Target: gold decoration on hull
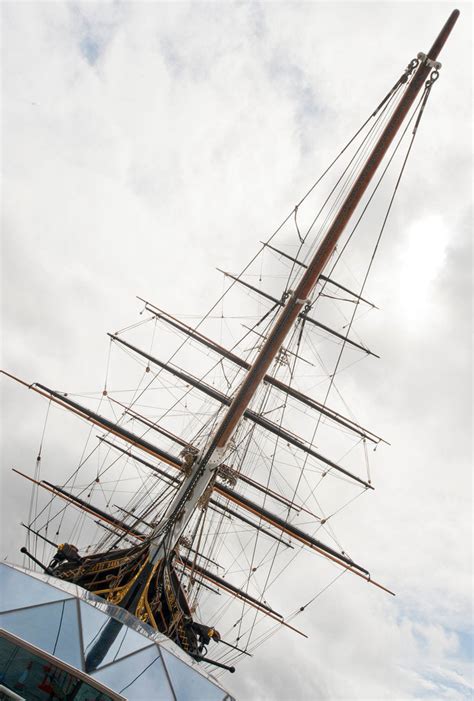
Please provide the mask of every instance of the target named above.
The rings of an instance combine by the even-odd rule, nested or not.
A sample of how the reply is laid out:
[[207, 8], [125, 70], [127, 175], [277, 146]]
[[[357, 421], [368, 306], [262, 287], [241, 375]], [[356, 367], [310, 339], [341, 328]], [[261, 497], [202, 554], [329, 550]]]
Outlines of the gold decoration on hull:
[[144, 622], [148, 622], [156, 629], [158, 629], [153, 613], [148, 600], [148, 595], [150, 584], [154, 576], [156, 576], [158, 570], [161, 565], [161, 560], [156, 564], [154, 565], [141, 595], [135, 611], [135, 616]]
[[186, 652], [190, 652], [189, 640], [183, 625], [184, 621], [184, 615], [181, 607], [178, 602], [174, 592], [168, 568], [165, 566], [163, 574], [165, 595], [172, 618], [168, 628], [167, 634], [171, 637], [175, 629], [179, 639], [179, 644]]
[[54, 570], [55, 575], [61, 579], [71, 581], [97, 595], [102, 597], [109, 603], [123, 607], [145, 624], [166, 635], [190, 654], [197, 655], [202, 648], [202, 634], [198, 624], [193, 621], [193, 614], [188, 603], [186, 593], [173, 566], [173, 558], [176, 553], [172, 554], [169, 559], [163, 559], [153, 565], [150, 560], [149, 543], [144, 543], [139, 546], [114, 552], [94, 555], [82, 558], [80, 563], [74, 562], [61, 562]]
[[[148, 562], [148, 557], [138, 569], [135, 575], [124, 585], [115, 587], [111, 586], [105, 598], [108, 602], [116, 605], [121, 602], [134, 584], [135, 583]], [[103, 595], [107, 590], [102, 591], [95, 591], [92, 593]], [[122, 578], [120, 574], [116, 576], [119, 581]]]

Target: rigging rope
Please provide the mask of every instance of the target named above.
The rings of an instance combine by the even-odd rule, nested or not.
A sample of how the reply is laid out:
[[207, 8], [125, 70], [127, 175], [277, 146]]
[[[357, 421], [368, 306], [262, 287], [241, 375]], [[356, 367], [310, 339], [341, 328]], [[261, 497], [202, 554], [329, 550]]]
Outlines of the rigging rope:
[[[295, 226], [300, 243], [299, 252], [304, 244], [308, 235], [314, 226], [316, 221], [329, 201], [328, 198], [314, 220], [310, 225], [304, 237], [302, 236], [297, 219], [298, 213], [298, 208], [310, 194], [330, 169], [353, 142], [362, 131], [372, 118], [379, 114], [375, 122], [357, 150], [355, 155], [351, 160], [331, 192], [329, 197], [333, 194], [338, 186], [341, 185], [341, 190], [327, 215], [320, 231], [327, 225], [334, 211], [334, 209], [342, 196], [349, 186], [350, 180], [354, 175], [358, 166], [358, 162], [357, 158], [361, 159], [364, 151], [374, 134], [383, 122], [384, 114], [387, 111], [388, 112], [396, 94], [403, 84], [402, 79], [399, 79], [398, 83], [391, 90], [380, 104], [376, 111], [371, 115], [334, 160], [319, 179], [315, 183], [301, 200], [295, 207], [285, 220], [270, 237], [267, 243], [271, 241], [278, 232], [291, 217], [293, 214]], [[365, 276], [360, 291], [360, 296], [362, 295], [368, 277], [389, 215], [398, 187], [401, 178], [405, 168], [413, 143], [414, 138], [420, 122], [432, 85], [438, 76], [433, 77], [435, 72], [433, 72], [431, 82], [427, 82], [424, 93], [413, 114], [385, 169], [372, 194], [367, 205], [364, 209], [364, 213], [367, 207], [376, 191], [392, 160], [406, 132], [406, 130], [411, 123], [418, 109], [418, 115], [413, 132], [412, 138], [406, 155], [386, 214]], [[245, 586], [247, 592], [249, 586], [251, 577], [263, 563], [268, 564], [267, 556], [275, 548], [274, 552], [272, 556], [263, 588], [260, 588], [262, 598], [270, 587], [277, 578], [270, 580], [280, 548], [280, 543], [270, 547], [262, 560], [257, 565], [257, 546], [259, 543], [260, 532], [258, 531], [255, 537], [251, 559], [247, 560], [249, 567], [247, 579]], [[295, 327], [292, 339], [289, 344], [296, 341], [296, 346], [297, 352], [292, 363], [288, 363], [290, 378], [290, 386], [292, 381], [296, 365], [299, 358], [299, 352], [302, 336], [304, 329], [304, 320], [300, 325]], [[207, 507], [200, 515], [196, 525], [196, 530], [193, 540], [193, 544], [200, 524], [200, 529], [196, 552], [191, 573], [188, 577], [191, 584], [190, 591], [193, 584], [193, 579], [194, 569], [198, 560], [200, 547], [204, 532], [204, 527], [205, 517], [207, 513]], [[348, 336], [355, 318], [359, 303], [360, 302], [356, 301], [352, 315], [349, 321], [346, 336], [341, 347], [334, 371], [330, 377], [330, 383], [324, 403], [326, 402], [334, 382], [334, 378], [338, 370], [341, 357], [345, 347]], [[91, 487], [90, 497], [97, 483], [102, 492], [108, 507], [115, 492], [113, 489], [111, 495], [108, 499], [100, 480], [99, 477], [109, 469], [122, 457], [120, 456], [110, 464], [107, 468], [103, 469], [98, 468], [96, 481], [91, 483], [87, 488]], [[135, 404], [161, 373], [161, 370], [155, 374], [153, 378], [147, 383], [145, 387], [139, 388], [145, 377], [145, 373], [150, 371], [149, 363], [146, 367], [145, 372], [130, 402], [130, 407]], [[240, 618], [237, 641], [241, 639], [242, 635], [248, 635], [248, 641], [246, 649], [250, 649], [249, 645], [259, 615], [257, 612], [253, 617], [253, 621], [249, 629], [242, 633], [242, 624], [244, 613]], [[265, 410], [272, 397], [271, 387], [267, 387], [262, 390], [258, 397], [261, 412], [265, 414]], [[292, 614], [285, 620], [289, 620], [303, 611], [346, 571], [347, 570], [343, 570], [325, 587], [296, 612]], [[80, 468], [96, 449], [96, 447], [84, 460], [84, 457], [92, 429], [91, 428], [81, 456], [79, 466], [72, 476], [67, 479], [66, 484], [71, 480], [73, 480], [72, 488], [74, 488], [76, 481], [76, 477]], [[222, 302], [225, 296], [236, 282], [232, 282], [228, 289], [224, 292], [216, 303], [195, 327], [197, 330], [201, 325], [205, 319], [209, 317], [212, 311], [216, 309], [217, 305]], [[280, 441], [279, 435], [275, 442], [275, 450], [271, 458], [267, 482], [267, 489], [270, 482], [276, 458], [276, 447]], [[275, 305], [255, 324], [255, 328], [264, 322], [268, 318], [267, 327], [271, 322], [269, 317], [277, 313], [277, 305]], [[46, 507], [38, 515], [37, 498], [37, 488], [36, 490], [36, 514], [34, 520], [31, 520], [33, 513], [33, 491], [30, 506], [29, 521], [31, 526], [44, 511]], [[255, 441], [255, 424], [245, 439], [248, 448], [244, 452], [244, 458], [247, 453], [251, 441]], [[45, 422], [35, 472], [35, 479], [37, 476], [39, 482], [39, 467], [41, 456], [41, 451], [46, 424], [46, 420]], [[107, 384], [111, 351], [111, 344], [110, 342], [107, 363], [107, 367], [103, 395], [107, 395]], [[283, 406], [270, 409], [267, 411], [274, 411], [278, 409], [283, 409], [280, 417], [279, 424], [280, 428], [284, 419], [287, 406], [286, 401]], [[146, 323], [154, 318], [153, 336], [151, 342], [151, 348], [153, 348], [155, 333], [157, 325], [157, 316], [152, 316], [151, 318], [140, 322], [142, 324]], [[307, 455], [299, 476], [297, 486], [294, 491], [292, 501], [293, 501], [301, 481], [308, 458]], [[342, 250], [338, 255], [332, 269], [333, 270], [359, 223], [360, 218], [350, 235]], [[239, 280], [259, 254], [264, 251], [266, 244], [265, 244], [247, 266], [243, 270], [238, 277]], [[190, 338], [186, 338], [181, 344], [175, 352], [170, 356], [169, 363]], [[225, 373], [222, 358], [214, 367], [220, 364], [229, 389], [231, 385]], [[277, 362], [272, 369], [273, 376], [277, 375], [281, 366]], [[321, 420], [320, 415], [310, 444], [314, 442], [315, 435]], [[288, 277], [288, 285], [289, 285], [295, 268], [294, 262]], [[82, 519], [83, 522], [86, 517], [82, 513], [75, 527], [77, 530]], [[62, 510], [62, 514], [58, 533], [63, 522], [66, 507]], [[121, 330], [118, 334], [140, 325], [136, 324]], [[161, 501], [164, 501], [164, 495], [167, 490], [172, 491], [169, 486], [163, 490]], [[160, 501], [153, 499], [153, 508], [156, 508]], [[182, 397], [174, 403], [173, 407], [182, 402], [184, 398]], [[48, 516], [48, 520], [43, 528], [47, 528], [51, 519]], [[214, 543], [211, 543], [210, 553], [212, 551], [213, 546], [216, 542], [216, 537], [214, 537]], [[317, 531], [328, 520], [326, 519], [319, 525]], [[240, 370], [236, 370], [234, 380], [238, 377]], [[364, 450], [367, 457], [367, 450], [365, 440], [364, 443]], [[142, 498], [137, 499], [137, 505], [141, 505]], [[287, 510], [288, 520], [290, 516], [290, 509], [288, 506]], [[117, 424], [123, 419], [123, 415], [117, 419]], [[266, 494], [262, 503], [265, 505], [267, 498]], [[127, 463], [126, 462], [120, 475], [122, 475]], [[279, 623], [274, 629], [282, 628]], [[240, 466], [244, 463], [242, 458], [239, 462]], [[108, 542], [109, 536], [105, 536], [105, 542]], [[49, 509], [54, 498], [54, 497], [49, 502]], [[258, 523], [262, 524], [262, 519], [259, 517]], [[59, 630], [55, 646], [55, 648], [58, 641], [59, 635]], [[269, 637], [268, 632], [265, 638], [259, 644]], [[277, 575], [277, 577], [283, 573], [282, 569]], [[203, 376], [206, 377], [212, 370], [212, 369]], [[164, 415], [165, 416], [170, 412], [169, 408]], [[222, 521], [224, 517], [222, 515], [218, 518]], [[334, 516], [340, 509], [330, 515]], [[352, 173], [350, 169], [351, 164], [353, 164]], [[53, 517], [56, 518], [61, 512], [61, 511]], [[48, 413], [51, 402], [51, 399], [48, 406]], [[144, 435], [151, 429], [147, 429], [143, 435]], [[147, 510], [140, 515], [143, 517], [143, 513], [147, 514]], [[191, 390], [184, 395], [185, 398]], [[137, 518], [135, 524], [141, 519]], [[207, 541], [208, 534], [206, 534], [205, 539]], [[334, 534], [330, 535], [336, 540]], [[101, 467], [105, 464], [106, 457]], [[171, 546], [171, 543], [167, 543], [168, 547]], [[146, 484], [142, 481], [142, 487]], [[364, 492], [360, 492], [355, 498]], [[342, 179], [347, 176], [346, 181]], [[81, 494], [86, 488], [79, 492]], [[245, 604], [243, 604], [243, 609], [245, 609]], [[257, 394], [254, 399], [257, 400]], [[99, 407], [102, 400], [99, 401]], [[306, 500], [307, 502], [312, 494]], [[233, 654], [227, 652], [224, 654]], [[369, 475], [369, 483], [370, 481], [370, 472]], [[125, 536], [121, 536], [119, 540]], [[128, 687], [124, 687], [123, 691]], [[367, 469], [369, 470], [368, 462]], [[143, 494], [143, 499], [146, 497]], [[255, 647], [250, 648], [255, 650]], [[320, 291], [319, 296], [322, 294]], [[117, 482], [115, 488], [117, 488]]]
[[[357, 138], [367, 125], [377, 114], [381, 109], [385, 109], [385, 103], [391, 99], [401, 83], [404, 82], [404, 77], [410, 69], [413, 70], [410, 63], [402, 77], [398, 79], [394, 86], [384, 98], [374, 112], [373, 111], [351, 138], [327, 167], [284, 220], [271, 235], [236, 278], [240, 279], [246, 271], [264, 250], [266, 246], [278, 233], [291, 218], [295, 212], [314, 190], [344, 153]], [[228, 288], [211, 307], [194, 328], [196, 331], [221, 303], [223, 299], [230, 291], [237, 281], [232, 281]], [[136, 402], [151, 385], [162, 370], [159, 370], [150, 381], [133, 400], [130, 407]], [[190, 339], [186, 338], [182, 343], [172, 354], [167, 362], [171, 362], [176, 355]]]
[[[396, 84], [377, 109], [366, 121], [354, 136], [342, 150], [323, 174], [310, 189], [294, 209], [295, 221], [296, 226], [298, 227], [296, 216], [298, 207], [301, 204], [329, 170], [332, 166], [335, 163], [363, 129], [370, 119], [374, 117], [383, 105], [382, 114], [386, 108], [385, 103], [389, 104], [390, 100], [394, 95], [398, 88]], [[149, 388], [151, 384], [161, 372], [161, 369], [152, 379], [138, 394], [136, 392], [131, 402], [131, 406], [143, 395], [144, 391]], [[188, 339], [185, 339], [176, 351], [171, 356], [170, 360], [175, 356], [177, 352], [181, 349]], [[204, 319], [196, 326], [197, 329], [206, 317], [202, 318]], [[214, 305], [210, 311], [214, 310], [217, 305]], [[149, 369], [149, 365], [147, 365], [146, 370], [147, 372]], [[221, 301], [224, 295], [222, 295], [218, 303]], [[149, 429], [143, 433], [144, 436]], [[182, 397], [180, 401], [184, 401]], [[224, 294], [227, 294], [228, 289]], [[376, 123], [377, 124], [379, 120], [377, 120]], [[252, 259], [253, 261], [256, 256]], [[243, 274], [241, 273], [239, 277]], [[271, 240], [272, 236], [269, 240]], [[156, 319], [155, 324], [156, 326]], [[397, 82], [400, 83], [400, 81]]]
[[[366, 282], [370, 273], [392, 206], [413, 145], [414, 138], [416, 134], [432, 85], [432, 81], [427, 81], [424, 92], [407, 125], [393, 153], [364, 210], [364, 213], [378, 187], [416, 114], [418, 114], [410, 142], [406, 153], [385, 215], [359, 294], [362, 297]], [[333, 583], [346, 571], [344, 570], [337, 575], [331, 582], [297, 611], [292, 615], [296, 615], [304, 610]], [[334, 372], [330, 375], [330, 387], [331, 387], [338, 369], [340, 361], [345, 345], [345, 340], [339, 352], [338, 358]], [[356, 315], [358, 304], [356, 304], [349, 322], [346, 337], [346, 339]], [[360, 217], [351, 234], [351, 237], [360, 221]], [[364, 441], [365, 456], [367, 456], [366, 442]], [[326, 403], [329, 392], [328, 390], [324, 403]], [[321, 420], [320, 416], [318, 420], [318, 425]], [[241, 637], [240, 629], [238, 639]], [[355, 498], [364, 492], [360, 492]], [[291, 620], [290, 616], [285, 620]], [[370, 470], [368, 464], [366, 469]], [[297, 233], [300, 235], [299, 228]], [[314, 435], [311, 444], [314, 441]], [[250, 634], [253, 629], [253, 625], [250, 632]], [[280, 626], [276, 626], [276, 630]]]
[[[52, 402], [50, 398], [48, 402], [38, 451], [35, 463], [34, 478], [35, 480], [39, 481], [40, 477], [40, 471], [43, 445], [49, 414]], [[30, 526], [33, 515], [33, 508], [36, 513], [38, 509], [38, 486], [33, 482], [31, 491], [29, 508], [28, 513], [28, 522]], [[26, 546], [28, 550], [30, 547], [30, 531], [27, 530], [26, 539]], [[37, 551], [38, 537], [35, 537], [34, 542], [34, 555], [37, 556]], [[23, 566], [26, 566], [26, 554], [23, 557]]]
[[[420, 107], [425, 100], [425, 93], [423, 93], [400, 137], [383, 171], [354, 226], [350, 233], [348, 238], [332, 266], [328, 278], [332, 275], [335, 267], [341, 256], [358, 227], [371, 202], [391, 164], [412, 122]], [[364, 289], [374, 261], [394, 200], [412, 148], [416, 132], [414, 130], [394, 188], [388, 207], [387, 211], [383, 220], [369, 264], [359, 291], [359, 296], [363, 295]], [[334, 369], [329, 378], [329, 386], [325, 394], [323, 404], [325, 405], [327, 401], [337, 373], [346, 344], [347, 339], [356, 315], [358, 305], [355, 305], [347, 329], [345, 338], [341, 346]], [[319, 416], [309, 445], [313, 445], [318, 430], [321, 422], [321, 416]], [[306, 456], [302, 469], [302, 474], [308, 459]], [[324, 472], [324, 476], [329, 473], [331, 468]], [[295, 493], [300, 485], [298, 481]]]

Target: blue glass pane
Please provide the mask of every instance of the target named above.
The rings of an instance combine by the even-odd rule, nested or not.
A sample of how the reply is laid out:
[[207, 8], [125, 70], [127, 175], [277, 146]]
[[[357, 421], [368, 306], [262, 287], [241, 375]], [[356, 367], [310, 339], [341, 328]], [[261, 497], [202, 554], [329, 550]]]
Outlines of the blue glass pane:
[[82, 589], [72, 582], [62, 580], [52, 575], [48, 575], [35, 571], [29, 570], [28, 575], [36, 579], [44, 582], [56, 588], [70, 596], [79, 596]]
[[101, 657], [100, 661], [94, 665], [98, 668], [151, 645], [153, 641], [131, 629], [125, 624], [118, 622], [109, 623], [110, 617], [87, 603], [80, 602], [80, 609], [85, 659], [91, 653], [101, 648], [101, 652], [97, 654], [96, 661]]
[[70, 595], [58, 589], [31, 577], [27, 574], [8, 566], [4, 564], [0, 564], [0, 611], [4, 611], [71, 598]]
[[0, 625], [12, 633], [41, 649], [57, 657], [78, 668], [83, 668], [81, 655], [76, 600], [68, 600], [59, 603], [42, 605], [7, 613], [0, 614]]
[[[63, 699], [68, 699], [76, 701], [112, 701], [111, 693], [107, 689], [102, 691], [83, 681], [78, 679], [75, 674], [65, 670], [48, 660], [17, 645], [12, 641], [0, 637], [0, 684], [15, 692], [28, 701], [49, 701]], [[8, 698], [0, 692], [0, 699]]]
[[170, 653], [162, 647], [160, 647], [163, 657], [177, 701], [212, 701], [222, 701], [227, 692], [212, 683], [197, 670], [195, 666], [188, 665]]
[[[175, 701], [164, 668], [157, 645], [149, 648], [114, 663], [95, 672], [92, 676], [115, 691], [122, 694], [130, 701]], [[200, 696], [194, 696], [194, 701], [200, 700]]]

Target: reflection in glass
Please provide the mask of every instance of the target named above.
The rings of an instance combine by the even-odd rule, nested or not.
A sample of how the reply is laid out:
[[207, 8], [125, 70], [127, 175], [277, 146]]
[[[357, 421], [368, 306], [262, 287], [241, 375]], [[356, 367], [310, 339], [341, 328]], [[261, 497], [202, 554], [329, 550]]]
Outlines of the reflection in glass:
[[[150, 640], [131, 629], [123, 624], [118, 634], [100, 665], [103, 666], [129, 654], [151, 645]], [[99, 638], [110, 618], [92, 606], [86, 603], [80, 602], [80, 609], [85, 659]]]
[[221, 701], [225, 695], [224, 691], [216, 686], [199, 673], [194, 669], [183, 662], [163, 648], [160, 648], [177, 700], [178, 701], [206, 701]]
[[70, 598], [70, 595], [57, 589], [30, 577], [4, 564], [0, 564], [0, 611], [4, 611]]
[[[154, 644], [151, 648], [134, 654], [97, 671], [92, 676], [106, 685], [111, 686], [126, 697], [130, 701], [173, 701], [175, 697], [171, 691], [158, 648]], [[197, 694], [193, 699], [202, 701]]]
[[66, 699], [74, 699], [74, 701], [112, 701], [112, 697], [102, 692], [64, 670], [27, 650], [17, 646], [0, 636], [0, 683], [30, 701], [54, 701]]
[[76, 600], [72, 599], [57, 603], [42, 605], [7, 613], [0, 614], [0, 625], [17, 636], [78, 668], [82, 668]]

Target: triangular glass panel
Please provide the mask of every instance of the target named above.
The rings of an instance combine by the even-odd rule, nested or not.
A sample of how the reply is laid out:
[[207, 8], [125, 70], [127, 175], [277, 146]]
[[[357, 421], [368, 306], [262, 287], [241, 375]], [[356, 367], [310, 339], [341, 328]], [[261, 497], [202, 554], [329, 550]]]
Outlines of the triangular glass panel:
[[81, 669], [83, 668], [80, 643], [76, 600], [67, 600], [58, 603], [41, 605], [0, 614], [0, 625], [8, 631], [41, 649]]
[[68, 595], [75, 596], [79, 596], [82, 590], [78, 585], [68, 581], [59, 579], [53, 575], [48, 575], [39, 571], [28, 570], [27, 574], [32, 577], [41, 581], [45, 582], [49, 585], [58, 589]]
[[116, 695], [101, 685], [98, 689], [99, 682], [88, 679], [87, 683], [77, 678], [77, 672], [74, 668], [69, 672], [62, 668], [62, 662], [46, 660], [44, 656], [37, 654], [17, 645], [3, 636], [0, 639], [0, 698], [10, 701], [13, 697], [18, 700], [23, 699], [27, 701], [73, 701], [111, 701], [117, 699]]
[[84, 658], [89, 660], [89, 664], [94, 664], [94, 668], [99, 668], [132, 653], [140, 650], [151, 645], [152, 641], [148, 638], [133, 630], [128, 626], [110, 617], [91, 605], [80, 601], [80, 610], [84, 651]]
[[170, 653], [162, 646], [159, 647], [163, 657], [177, 701], [189, 701], [192, 699], [199, 699], [199, 701], [221, 701], [226, 696], [226, 692], [211, 682], [197, 670], [195, 666], [188, 665]]
[[[161, 658], [159, 650], [155, 644], [149, 648], [121, 659], [116, 662], [96, 671], [91, 676], [115, 691], [123, 695], [130, 701], [143, 701], [151, 699], [155, 701], [175, 701]], [[199, 699], [201, 698], [197, 695], [188, 698]]]
[[66, 599], [72, 598], [69, 594], [36, 579], [21, 571], [1, 563], [0, 566], [0, 612]]

